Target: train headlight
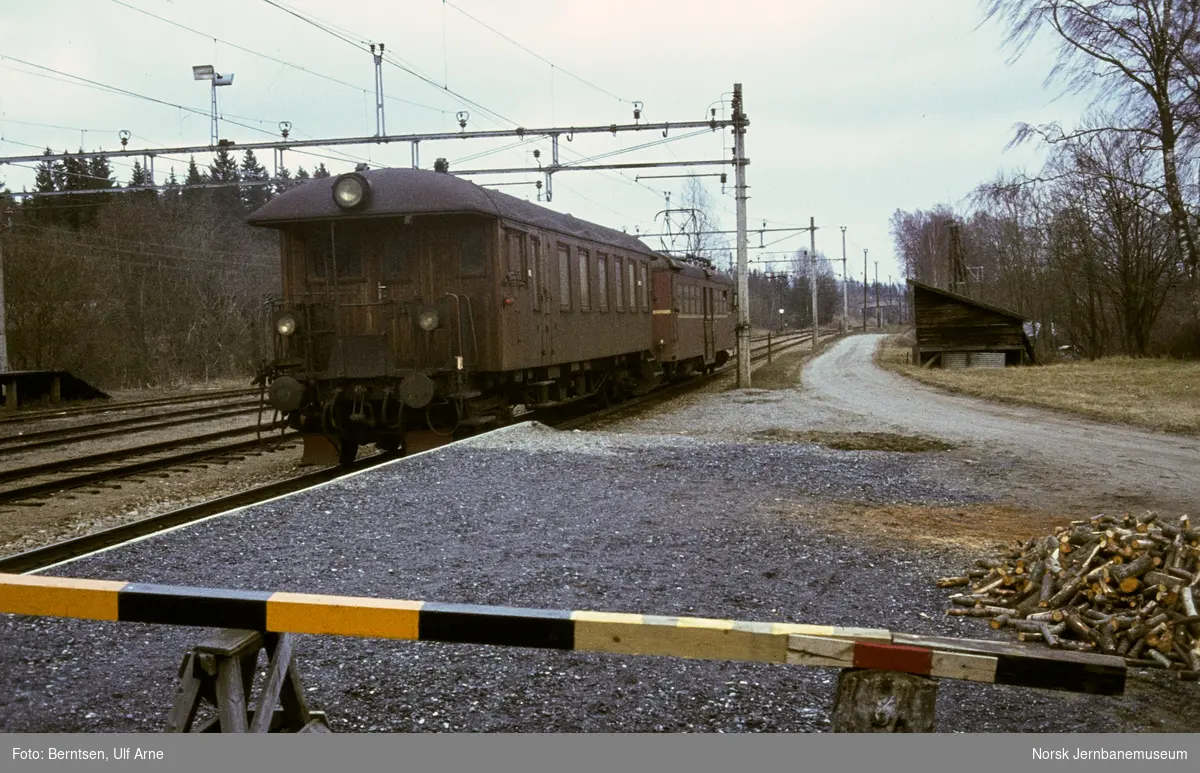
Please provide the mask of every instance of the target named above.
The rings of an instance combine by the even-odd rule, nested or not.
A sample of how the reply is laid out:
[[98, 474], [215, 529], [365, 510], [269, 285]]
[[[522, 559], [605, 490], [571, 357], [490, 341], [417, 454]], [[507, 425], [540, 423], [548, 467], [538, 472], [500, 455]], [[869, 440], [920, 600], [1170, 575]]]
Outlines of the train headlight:
[[436, 309], [429, 308], [421, 311], [418, 316], [417, 322], [420, 328], [425, 331], [430, 332], [439, 327], [440, 322], [439, 315]]
[[297, 324], [295, 317], [290, 314], [286, 313], [278, 317], [275, 324], [278, 334], [285, 337], [290, 336], [296, 332]]
[[333, 198], [338, 207], [344, 210], [352, 210], [360, 208], [368, 201], [370, 189], [367, 180], [363, 175], [356, 173], [347, 173], [338, 177], [332, 188]]

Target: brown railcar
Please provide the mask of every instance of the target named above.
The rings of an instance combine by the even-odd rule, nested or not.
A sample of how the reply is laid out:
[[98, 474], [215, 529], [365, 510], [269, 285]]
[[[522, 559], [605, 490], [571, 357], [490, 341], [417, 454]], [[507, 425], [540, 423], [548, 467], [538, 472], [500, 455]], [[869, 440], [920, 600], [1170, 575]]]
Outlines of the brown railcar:
[[544, 208], [441, 172], [388, 168], [311, 181], [282, 194], [250, 216], [250, 223], [281, 231], [283, 294], [275, 312], [275, 358], [261, 375], [270, 387], [270, 403], [307, 436], [327, 436], [346, 462], [363, 442], [398, 449], [409, 430], [430, 428], [450, 432], [506, 423], [528, 411], [599, 395], [614, 397], [651, 389], [661, 378], [719, 364], [727, 359], [733, 336], [728, 277], [660, 256], [629, 235]]
[[654, 273], [654, 289], [653, 334], [656, 356], [663, 363], [669, 377], [678, 378], [725, 364], [735, 344], [734, 320], [732, 306], [733, 284], [729, 276], [712, 269], [664, 256], [662, 268]]

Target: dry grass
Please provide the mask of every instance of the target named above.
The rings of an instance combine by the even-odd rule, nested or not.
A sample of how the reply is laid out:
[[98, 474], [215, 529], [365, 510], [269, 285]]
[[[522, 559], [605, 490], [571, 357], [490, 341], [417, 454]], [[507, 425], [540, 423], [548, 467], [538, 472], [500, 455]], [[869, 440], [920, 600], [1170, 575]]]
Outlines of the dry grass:
[[938, 507], [903, 504], [880, 506], [852, 503], [843, 503], [831, 506], [823, 504], [789, 503], [785, 510], [793, 516], [819, 518], [822, 525], [840, 533], [892, 545], [899, 543], [923, 547], [949, 548], [970, 551], [991, 550], [1034, 537], [1053, 533], [1055, 527], [1068, 524], [1076, 516], [1063, 512], [1045, 512], [1005, 504], [985, 503]]
[[801, 373], [805, 365], [813, 358], [821, 353], [829, 346], [841, 338], [840, 334], [822, 335], [815, 352], [807, 344], [782, 354], [775, 355], [770, 364], [764, 364], [754, 367], [751, 378], [752, 387], [756, 389], [776, 390], [797, 388], [801, 386]]
[[775, 428], [755, 433], [756, 436], [773, 441], [805, 443], [813, 443], [837, 450], [856, 451], [926, 452], [951, 450], [954, 446], [941, 441], [924, 437], [881, 432], [849, 432], [803, 431]]
[[1106, 358], [1098, 361], [1072, 361], [1043, 366], [995, 369], [943, 370], [939, 368], [922, 369], [908, 362], [912, 342], [906, 335], [886, 339], [875, 359], [881, 366], [922, 382], [953, 391], [1005, 402], [1062, 410], [1103, 421], [1125, 423], [1156, 430], [1184, 434], [1200, 434], [1200, 363], [1161, 359]]

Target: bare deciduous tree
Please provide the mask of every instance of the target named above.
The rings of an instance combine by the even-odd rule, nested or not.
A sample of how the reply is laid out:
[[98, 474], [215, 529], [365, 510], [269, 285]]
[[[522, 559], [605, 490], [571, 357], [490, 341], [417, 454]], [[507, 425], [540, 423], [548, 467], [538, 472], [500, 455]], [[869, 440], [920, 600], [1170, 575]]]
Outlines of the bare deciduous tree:
[[[1186, 205], [1179, 175], [1181, 153], [1196, 143], [1197, 111], [1194, 98], [1200, 91], [1200, 49], [1200, 5], [1193, 0], [985, 0], [987, 18], [1003, 19], [1009, 26], [1008, 39], [1018, 57], [1042, 29], [1052, 29], [1060, 39], [1058, 62], [1048, 80], [1061, 80], [1070, 88], [1081, 91], [1099, 87], [1098, 96], [1113, 107], [1118, 123], [1105, 129], [1128, 132], [1137, 137], [1143, 148], [1158, 152], [1162, 166], [1162, 194], [1169, 210], [1174, 238], [1194, 280], [1200, 275], [1200, 257], [1195, 226]], [[1064, 139], [1075, 135], [1044, 127], [1040, 130], [1025, 126], [1019, 130], [1017, 140], [1038, 134], [1051, 139], [1054, 132]]]

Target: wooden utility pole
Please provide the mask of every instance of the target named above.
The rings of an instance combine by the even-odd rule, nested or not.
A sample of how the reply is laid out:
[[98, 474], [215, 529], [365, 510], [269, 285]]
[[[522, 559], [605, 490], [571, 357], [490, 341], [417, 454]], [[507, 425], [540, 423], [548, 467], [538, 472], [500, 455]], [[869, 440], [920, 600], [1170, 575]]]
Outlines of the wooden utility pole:
[[847, 267], [846, 244], [846, 226], [842, 226], [841, 229], [843, 245], [843, 256], [842, 260], [843, 264], [842, 280], [843, 288], [843, 310], [841, 330], [844, 333], [848, 331], [848, 278]]
[[862, 318], [863, 333], [867, 331], [867, 304], [868, 262], [867, 258], [868, 254], [868, 250], [864, 247], [864, 270], [863, 293]]
[[818, 345], [818, 303], [817, 280], [817, 256], [815, 248], [815, 217], [810, 217], [810, 249], [811, 257], [810, 272], [812, 292], [812, 332], [811, 351], [816, 352]]
[[878, 261], [875, 261], [875, 302], [877, 322], [877, 330], [881, 328], [880, 290], [878, 276]]
[[749, 295], [748, 284], [748, 250], [745, 167], [749, 163], [745, 156], [745, 132], [748, 122], [743, 111], [742, 85], [735, 82], [732, 108], [733, 118], [737, 245], [737, 298], [738, 304], [737, 327], [738, 356], [737, 371], [737, 388], [751, 388]]
[[8, 360], [6, 330], [4, 275], [3, 235], [11, 226], [9, 210], [5, 209], [0, 215], [0, 373], [6, 372], [10, 369]]

